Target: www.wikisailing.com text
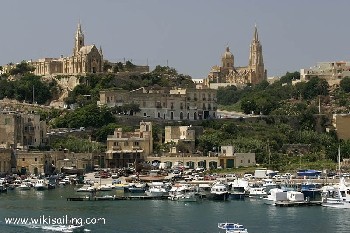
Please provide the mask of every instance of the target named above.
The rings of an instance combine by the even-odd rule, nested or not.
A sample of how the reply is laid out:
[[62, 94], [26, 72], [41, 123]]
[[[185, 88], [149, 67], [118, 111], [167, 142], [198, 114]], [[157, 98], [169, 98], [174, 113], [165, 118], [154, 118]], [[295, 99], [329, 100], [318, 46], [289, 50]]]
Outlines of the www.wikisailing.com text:
[[22, 225], [75, 225], [79, 226], [88, 225], [102, 224], [106, 224], [106, 222], [105, 218], [86, 218], [74, 217], [70, 217], [67, 215], [65, 215], [61, 217], [54, 217], [42, 215], [42, 216], [36, 218], [30, 217], [31, 218], [21, 217], [11, 217], [5, 218], [5, 223], [7, 224]]

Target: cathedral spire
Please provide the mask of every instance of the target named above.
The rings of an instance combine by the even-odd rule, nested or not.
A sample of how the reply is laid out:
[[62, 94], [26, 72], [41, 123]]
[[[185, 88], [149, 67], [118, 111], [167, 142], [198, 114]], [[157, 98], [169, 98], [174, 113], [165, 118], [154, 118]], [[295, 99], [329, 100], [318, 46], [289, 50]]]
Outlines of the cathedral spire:
[[73, 54], [76, 55], [77, 55], [77, 54], [84, 45], [84, 35], [81, 28], [81, 25], [80, 20], [77, 27], [77, 30], [75, 36], [75, 42], [73, 50]]
[[258, 37], [258, 33], [257, 26], [255, 23], [254, 39], [252, 40], [259, 41]]

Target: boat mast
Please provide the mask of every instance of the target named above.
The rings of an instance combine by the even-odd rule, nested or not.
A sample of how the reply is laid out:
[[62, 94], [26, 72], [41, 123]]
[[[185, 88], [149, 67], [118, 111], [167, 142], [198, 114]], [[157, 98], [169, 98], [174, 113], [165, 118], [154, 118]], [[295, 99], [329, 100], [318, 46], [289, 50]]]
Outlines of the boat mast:
[[338, 147], [338, 163], [339, 175], [341, 172], [341, 168], [340, 155], [341, 157], [340, 152], [340, 144]]

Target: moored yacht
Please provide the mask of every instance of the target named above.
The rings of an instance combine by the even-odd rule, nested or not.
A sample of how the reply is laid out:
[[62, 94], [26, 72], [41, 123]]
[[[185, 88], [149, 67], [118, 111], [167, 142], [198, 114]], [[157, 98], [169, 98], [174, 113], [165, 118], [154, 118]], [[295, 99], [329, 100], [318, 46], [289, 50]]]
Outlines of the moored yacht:
[[218, 223], [218, 228], [221, 229], [225, 230], [225, 233], [248, 233], [247, 229], [242, 225], [237, 223], [229, 223], [225, 222], [227, 223]]
[[270, 190], [267, 196], [263, 198], [265, 204], [271, 205], [275, 205], [277, 201], [286, 201], [288, 200], [287, 196], [287, 192], [286, 192], [283, 190], [278, 188], [274, 188]]
[[342, 178], [344, 177], [340, 178], [339, 184], [331, 186], [324, 186], [322, 189], [322, 206], [328, 207], [341, 208], [350, 208], [350, 187], [346, 185], [344, 178]]
[[46, 190], [48, 188], [47, 185], [47, 184], [44, 179], [39, 179], [35, 182], [34, 187], [35, 189], [39, 191], [44, 190]]
[[209, 199], [218, 200], [227, 200], [229, 196], [229, 192], [226, 184], [220, 182], [215, 182], [211, 188], [210, 194], [208, 196]]

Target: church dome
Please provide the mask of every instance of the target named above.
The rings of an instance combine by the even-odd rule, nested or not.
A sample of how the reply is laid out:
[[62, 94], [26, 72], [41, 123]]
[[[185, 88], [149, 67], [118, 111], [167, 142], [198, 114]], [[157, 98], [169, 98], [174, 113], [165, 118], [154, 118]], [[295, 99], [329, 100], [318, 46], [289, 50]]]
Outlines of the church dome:
[[233, 57], [233, 55], [230, 51], [228, 46], [227, 45], [225, 53], [222, 55], [222, 58], [227, 59], [229, 58], [230, 59], [234, 58]]

